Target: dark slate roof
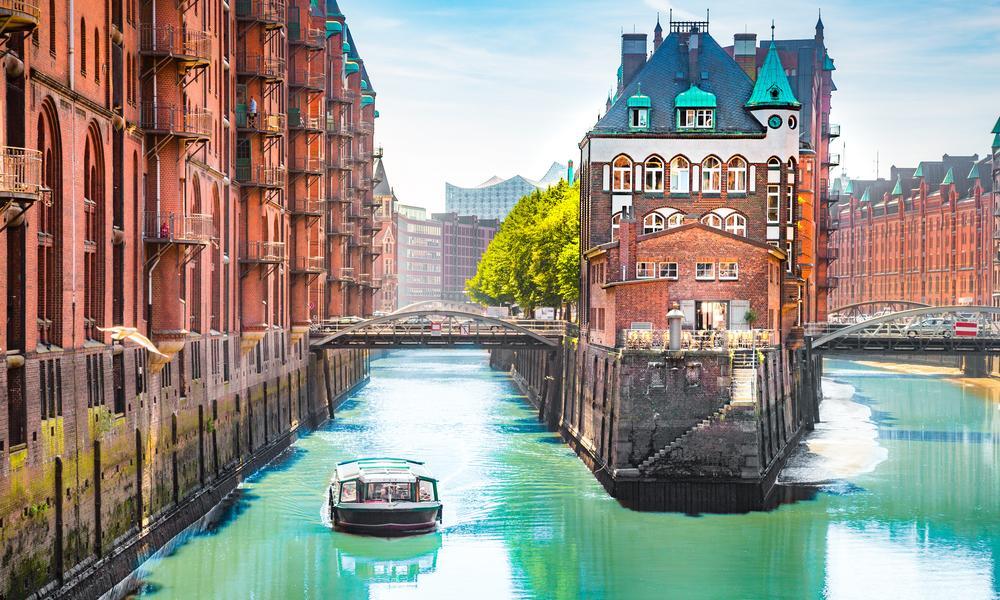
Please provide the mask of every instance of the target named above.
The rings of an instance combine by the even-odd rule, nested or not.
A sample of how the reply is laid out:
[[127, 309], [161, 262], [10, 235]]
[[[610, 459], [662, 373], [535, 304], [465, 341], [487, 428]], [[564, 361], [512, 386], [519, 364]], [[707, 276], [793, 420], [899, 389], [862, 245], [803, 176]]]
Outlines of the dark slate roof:
[[359, 54], [357, 46], [353, 38], [350, 27], [345, 27], [346, 35], [346, 39], [350, 46], [350, 51], [348, 54], [348, 59], [360, 63], [361, 72], [360, 73], [363, 80], [368, 82], [368, 91], [371, 95], [375, 95], [374, 86], [368, 74], [362, 59]]
[[376, 165], [374, 177], [378, 182], [373, 190], [373, 196], [387, 196], [392, 194], [392, 188], [387, 178], [383, 160], [379, 159]]
[[[689, 89], [691, 84], [688, 74], [688, 56], [686, 46], [681, 48], [681, 34], [671, 33], [623, 91], [615, 100], [610, 110], [594, 127], [593, 133], [629, 133], [627, 114], [627, 99], [637, 93], [640, 84], [644, 94], [650, 96], [652, 104], [650, 132], [675, 132], [674, 98], [679, 94]], [[744, 106], [753, 91], [753, 81], [710, 35], [701, 33], [698, 69], [709, 74], [707, 79], [696, 78], [700, 88], [716, 95], [718, 104], [715, 133], [763, 133], [765, 129]]]
[[953, 172], [955, 186], [961, 193], [968, 189], [967, 176], [974, 162], [978, 161], [978, 156], [952, 156], [944, 155], [941, 161], [922, 161], [918, 167], [929, 189], [932, 190], [941, 184], [950, 168]]
[[895, 184], [895, 180], [879, 179], [874, 180], [851, 179], [852, 191], [852, 197], [861, 200], [867, 191], [868, 195], [868, 200], [873, 204], [881, 201], [884, 194], [891, 192]]
[[[980, 177], [979, 180], [980, 181], [984, 192], [989, 192], [993, 191], [993, 183], [991, 173], [992, 165], [990, 157], [988, 156], [977, 162]], [[974, 185], [974, 181], [970, 181], [970, 189]]]
[[913, 176], [916, 168], [901, 168], [892, 166], [890, 170], [890, 180], [895, 188], [895, 186], [898, 180], [903, 197], [909, 196], [913, 189], [917, 187], [918, 183]]
[[326, 0], [326, 6], [327, 16], [343, 16], [340, 10], [338, 5], [337, 0]]

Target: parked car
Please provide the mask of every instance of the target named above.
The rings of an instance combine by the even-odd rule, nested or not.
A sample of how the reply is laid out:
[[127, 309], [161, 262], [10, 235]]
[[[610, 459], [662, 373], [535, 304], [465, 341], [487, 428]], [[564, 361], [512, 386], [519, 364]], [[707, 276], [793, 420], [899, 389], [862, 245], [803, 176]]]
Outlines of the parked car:
[[432, 320], [425, 316], [414, 316], [394, 324], [394, 330], [398, 333], [417, 333], [431, 330], [432, 324]]
[[912, 323], [904, 328], [904, 333], [908, 338], [925, 337], [952, 337], [954, 334], [955, 319], [936, 317], [925, 319]]

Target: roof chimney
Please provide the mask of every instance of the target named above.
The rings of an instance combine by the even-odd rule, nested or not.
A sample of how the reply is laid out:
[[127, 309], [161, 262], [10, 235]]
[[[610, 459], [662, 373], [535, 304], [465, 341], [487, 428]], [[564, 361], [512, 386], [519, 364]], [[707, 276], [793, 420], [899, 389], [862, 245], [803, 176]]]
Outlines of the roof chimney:
[[622, 35], [622, 66], [621, 89], [625, 89], [631, 82], [635, 76], [645, 63], [647, 56], [647, 34], [643, 33], [627, 33]]
[[692, 26], [688, 41], [688, 69], [690, 85], [698, 85], [700, 81], [699, 59], [700, 39], [698, 29]]
[[756, 54], [756, 34], [752, 33], [740, 33], [734, 35], [734, 58], [737, 63], [752, 80], [756, 80], [757, 73]]

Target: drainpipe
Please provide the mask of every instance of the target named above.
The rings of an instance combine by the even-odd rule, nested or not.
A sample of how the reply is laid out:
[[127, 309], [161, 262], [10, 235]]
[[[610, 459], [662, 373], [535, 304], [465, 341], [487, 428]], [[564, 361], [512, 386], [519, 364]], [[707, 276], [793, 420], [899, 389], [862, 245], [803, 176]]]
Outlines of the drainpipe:
[[70, 90], [75, 90], [75, 74], [76, 70], [75, 63], [75, 38], [76, 40], [74, 25], [74, 10], [75, 0], [69, 0], [68, 9], [68, 47], [69, 69], [69, 78], [68, 83]]

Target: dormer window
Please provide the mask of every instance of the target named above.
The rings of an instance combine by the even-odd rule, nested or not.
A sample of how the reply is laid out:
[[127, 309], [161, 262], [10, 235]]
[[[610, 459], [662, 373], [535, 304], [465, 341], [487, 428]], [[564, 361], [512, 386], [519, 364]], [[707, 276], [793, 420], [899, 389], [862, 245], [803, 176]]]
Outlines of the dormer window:
[[636, 131], [641, 131], [648, 130], [650, 125], [650, 120], [651, 100], [649, 96], [642, 95], [641, 84], [637, 86], [636, 94], [628, 98], [627, 105], [628, 109], [629, 129]]
[[712, 93], [704, 90], [693, 84], [689, 89], [677, 96], [675, 100], [676, 116], [676, 125], [677, 129], [700, 130], [712, 130], [715, 126], [715, 110], [717, 106], [716, 96]]

